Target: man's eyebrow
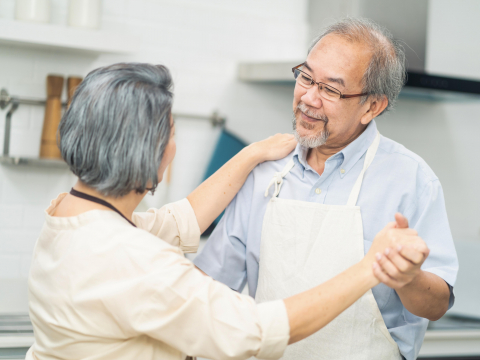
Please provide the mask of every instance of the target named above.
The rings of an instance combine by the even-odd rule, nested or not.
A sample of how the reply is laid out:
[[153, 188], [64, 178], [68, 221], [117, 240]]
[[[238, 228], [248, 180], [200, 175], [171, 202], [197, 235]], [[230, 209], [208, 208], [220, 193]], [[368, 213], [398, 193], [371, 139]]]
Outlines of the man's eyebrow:
[[344, 87], [345, 87], [345, 83], [343, 79], [341, 78], [328, 78], [326, 79], [330, 82], [334, 82], [339, 84], [343, 86]]
[[[345, 83], [343, 79], [341, 78], [327, 78], [326, 80], [330, 82], [338, 83], [339, 84], [344, 87], [345, 87]], [[303, 65], [303, 66], [311, 72], [313, 73], [313, 71], [311, 67], [310, 67], [306, 61], [305, 61]]]
[[313, 73], [313, 71], [311, 67], [310, 67], [306, 61], [305, 61], [303, 65], [304, 67], [305, 65], [305, 69], [306, 68], [311, 72]]

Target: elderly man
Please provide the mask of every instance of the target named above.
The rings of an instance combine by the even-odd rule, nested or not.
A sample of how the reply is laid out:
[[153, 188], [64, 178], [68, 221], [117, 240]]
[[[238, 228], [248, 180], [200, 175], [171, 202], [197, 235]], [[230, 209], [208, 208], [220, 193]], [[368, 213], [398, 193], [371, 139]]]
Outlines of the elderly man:
[[[359, 19], [347, 19], [330, 26], [313, 44], [305, 62], [292, 69], [296, 80], [293, 103], [295, 132], [299, 144], [292, 154], [279, 161], [266, 162], [256, 167], [239, 193], [229, 206], [202, 253], [194, 263], [205, 273], [241, 292], [247, 281], [250, 293], [259, 302], [281, 298], [328, 279], [362, 258], [369, 248], [376, 233], [399, 212], [404, 214], [430, 248], [430, 256], [423, 262], [414, 260], [401, 248], [377, 255], [380, 266], [373, 269], [383, 283], [369, 292], [336, 320], [313, 336], [294, 345], [285, 354], [285, 359], [416, 359], [429, 321], [437, 320], [454, 304], [453, 290], [458, 264], [446, 213], [442, 189], [437, 177], [422, 159], [401, 145], [379, 134], [374, 119], [392, 107], [403, 85], [405, 76], [404, 52], [388, 32], [370, 21]], [[389, 257], [396, 266], [382, 266], [385, 257]]]

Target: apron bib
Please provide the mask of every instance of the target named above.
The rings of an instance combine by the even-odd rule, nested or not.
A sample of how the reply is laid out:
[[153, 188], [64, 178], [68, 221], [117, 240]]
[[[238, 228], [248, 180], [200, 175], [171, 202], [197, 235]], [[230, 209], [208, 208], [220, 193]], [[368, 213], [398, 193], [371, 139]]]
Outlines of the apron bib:
[[[363, 168], [351, 192], [347, 205], [326, 205], [294, 200], [278, 199], [278, 195], [284, 178], [295, 165], [292, 158], [281, 173], [276, 173], [266, 192], [266, 197], [271, 186], [275, 185], [275, 191], [267, 207], [263, 223], [260, 253], [258, 286], [255, 299], [258, 303], [290, 297], [327, 281], [361, 260], [364, 256], [364, 245], [362, 219], [360, 209], [356, 204], [365, 172], [373, 160], [380, 141], [379, 133], [367, 151]], [[398, 360], [402, 359], [397, 345], [389, 334], [371, 290], [370, 290], [356, 302], [321, 330], [307, 338], [287, 347], [283, 359], [307, 360], [311, 359], [340, 360]]]

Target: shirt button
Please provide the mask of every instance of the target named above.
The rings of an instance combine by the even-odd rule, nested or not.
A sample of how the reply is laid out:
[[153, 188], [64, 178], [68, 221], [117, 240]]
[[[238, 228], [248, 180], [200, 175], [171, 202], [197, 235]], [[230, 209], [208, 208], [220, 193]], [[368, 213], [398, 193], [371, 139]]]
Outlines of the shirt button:
[[346, 170], [342, 169], [339, 171], [343, 174], [346, 172], [344, 171]]
[[321, 189], [318, 188], [315, 190], [316, 194], [320, 194], [321, 193]]

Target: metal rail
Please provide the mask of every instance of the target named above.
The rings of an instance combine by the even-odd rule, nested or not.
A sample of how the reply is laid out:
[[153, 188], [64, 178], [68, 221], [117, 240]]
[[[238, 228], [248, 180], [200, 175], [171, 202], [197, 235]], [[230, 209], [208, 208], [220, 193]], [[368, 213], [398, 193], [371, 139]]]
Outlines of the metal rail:
[[[4, 131], [4, 136], [3, 157], [7, 158], [9, 156], [12, 116], [21, 104], [26, 105], [45, 106], [46, 100], [23, 98], [15, 97], [10, 95], [7, 90], [3, 88], [0, 91], [0, 109], [5, 110], [9, 105], [10, 108], [6, 115]], [[225, 117], [220, 116], [215, 110], [210, 116], [181, 113], [174, 113], [172, 114], [174, 118], [179, 118], [209, 121], [213, 126], [224, 126], [226, 121]], [[63, 102], [61, 107], [66, 107], [67, 103]]]

